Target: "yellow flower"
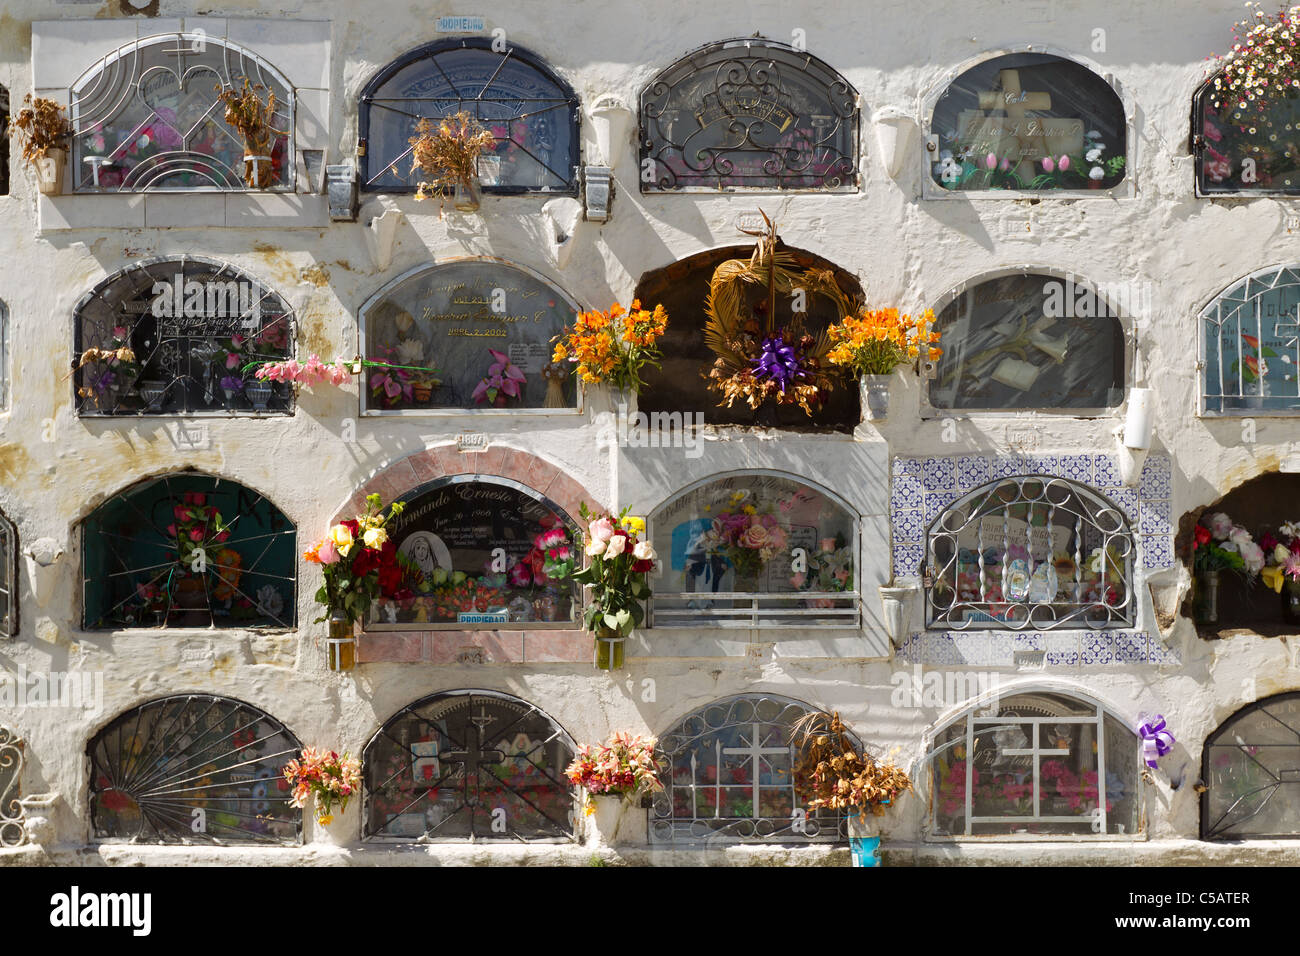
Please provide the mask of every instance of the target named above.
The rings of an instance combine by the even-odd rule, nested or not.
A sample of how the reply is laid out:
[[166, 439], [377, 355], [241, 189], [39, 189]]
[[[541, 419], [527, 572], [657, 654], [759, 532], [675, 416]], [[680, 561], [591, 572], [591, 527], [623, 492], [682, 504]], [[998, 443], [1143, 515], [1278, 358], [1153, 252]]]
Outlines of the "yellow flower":
[[325, 814], [318, 817], [318, 822], [320, 825], [327, 826], [332, 822], [333, 816], [329, 814]]
[[381, 548], [384, 543], [389, 539], [386, 530], [381, 527], [372, 527], [364, 532], [363, 541], [366, 547], [376, 549]]
[[354, 539], [351, 531], [347, 526], [341, 524], [331, 527], [329, 536], [341, 556], [346, 557], [350, 551], [354, 543]]
[[596, 807], [593, 801], [589, 799], [585, 802], [584, 813], [587, 817], [593, 815], [596, 811]]

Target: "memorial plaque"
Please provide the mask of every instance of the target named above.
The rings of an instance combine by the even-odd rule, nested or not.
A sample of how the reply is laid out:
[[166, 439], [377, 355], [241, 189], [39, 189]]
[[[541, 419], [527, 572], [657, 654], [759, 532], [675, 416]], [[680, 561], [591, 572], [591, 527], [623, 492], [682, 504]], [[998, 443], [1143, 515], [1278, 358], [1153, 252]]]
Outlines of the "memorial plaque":
[[367, 412], [435, 408], [576, 408], [576, 387], [566, 365], [546, 374], [553, 351], [552, 340], [574, 321], [577, 309], [563, 293], [531, 274], [499, 262], [476, 260], [436, 265], [405, 280], [362, 309], [366, 358], [406, 368], [370, 370], [364, 401]]
[[570, 583], [548, 577], [544, 569], [546, 545], [538, 539], [550, 531], [580, 564], [581, 555], [571, 542], [564, 514], [527, 491], [505, 484], [455, 479], [409, 500], [403, 513], [388, 524], [403, 573], [402, 592], [398, 597], [377, 600], [375, 622], [402, 625], [451, 625], [487, 627], [521, 623], [563, 624], [571, 621], [573, 588]]

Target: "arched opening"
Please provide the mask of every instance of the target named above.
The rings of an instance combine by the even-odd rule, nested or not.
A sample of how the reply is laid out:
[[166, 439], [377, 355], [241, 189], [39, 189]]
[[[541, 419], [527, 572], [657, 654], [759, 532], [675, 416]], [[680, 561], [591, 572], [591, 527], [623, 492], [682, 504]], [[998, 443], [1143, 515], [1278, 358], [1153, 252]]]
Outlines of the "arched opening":
[[1300, 266], [1292, 265], [1265, 268], [1236, 282], [1213, 299], [1200, 314], [1201, 411], [1208, 415], [1294, 414], [1300, 410], [1300, 298]]
[[1259, 839], [1300, 836], [1300, 692], [1290, 692], [1254, 702], [1229, 717], [1207, 739], [1203, 749], [1202, 776], [1207, 788], [1201, 796], [1201, 838], [1207, 840]]

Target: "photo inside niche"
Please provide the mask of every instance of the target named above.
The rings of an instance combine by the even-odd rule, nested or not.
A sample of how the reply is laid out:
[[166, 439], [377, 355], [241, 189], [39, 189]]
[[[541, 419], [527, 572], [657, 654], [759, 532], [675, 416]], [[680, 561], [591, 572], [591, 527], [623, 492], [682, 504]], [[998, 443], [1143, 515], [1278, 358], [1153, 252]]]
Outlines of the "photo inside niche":
[[[858, 382], [846, 376], [837, 378], [823, 405], [811, 417], [798, 407], [767, 402], [756, 410], [739, 400], [731, 408], [719, 404], [717, 392], [710, 390], [708, 376], [715, 357], [704, 340], [705, 304], [714, 270], [726, 259], [750, 257], [753, 245], [727, 247], [698, 254], [642, 276], [633, 295], [644, 304], [662, 304], [670, 317], [665, 334], [659, 341], [662, 354], [661, 368], [647, 367], [641, 373], [646, 386], [637, 394], [639, 412], [700, 413], [707, 424], [772, 426], [795, 431], [827, 431], [852, 432], [861, 420]], [[833, 271], [838, 285], [847, 295], [861, 299], [863, 291], [858, 280], [826, 259], [781, 245], [780, 250], [793, 256], [797, 269], [815, 268]], [[833, 303], [820, 296], [807, 296], [804, 328], [814, 336], [840, 318]], [[758, 318], [767, 310], [766, 291], [749, 284], [742, 290], [749, 310]], [[787, 324], [791, 318], [789, 297], [777, 297], [778, 327]]]
[[959, 75], [936, 102], [929, 127], [939, 141], [939, 153], [930, 170], [934, 181], [947, 190], [1010, 189], [1014, 190], [1109, 189], [1119, 184], [1125, 176], [1127, 123], [1123, 104], [1113, 88], [1100, 76], [1079, 63], [1049, 54], [1023, 53], [992, 58]]
[[1124, 401], [1126, 343], [1118, 309], [1087, 285], [1045, 274], [1010, 275], [968, 286], [937, 315], [934, 328], [941, 333], [942, 353], [928, 387], [929, 404], [936, 409], [996, 410], [1001, 409], [1099, 409], [1116, 407]]
[[574, 321], [576, 308], [558, 289], [524, 271], [496, 262], [462, 261], [440, 264], [408, 278], [363, 310], [365, 358], [397, 367], [368, 369], [363, 400], [366, 411], [393, 411], [444, 408], [493, 409], [571, 409], [577, 406], [577, 387], [569, 365], [552, 362], [552, 340]]

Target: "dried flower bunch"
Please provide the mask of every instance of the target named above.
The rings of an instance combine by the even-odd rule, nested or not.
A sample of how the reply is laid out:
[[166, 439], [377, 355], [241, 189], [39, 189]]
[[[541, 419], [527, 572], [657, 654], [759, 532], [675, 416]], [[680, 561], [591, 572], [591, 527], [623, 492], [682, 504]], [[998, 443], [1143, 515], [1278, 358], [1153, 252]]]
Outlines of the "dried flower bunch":
[[419, 171], [427, 178], [419, 183], [416, 195], [417, 200], [436, 197], [440, 199], [458, 183], [468, 182], [477, 175], [477, 162], [480, 154], [495, 147], [496, 137], [465, 111], [459, 112], [436, 123], [423, 117], [416, 126], [417, 135], [407, 140], [412, 148], [412, 173]]
[[[277, 109], [275, 93], [259, 84], [253, 86], [246, 77], [241, 91], [228, 87], [218, 86], [218, 99], [226, 108], [224, 121], [237, 131], [243, 140], [246, 153], [250, 156], [267, 157], [268, 161], [255, 165], [246, 159], [245, 175], [249, 186], [255, 188], [267, 188], [275, 178], [275, 168], [270, 160], [276, 136], [286, 135], [284, 131], [277, 130], [273, 125]], [[257, 93], [266, 89], [267, 97], [265, 103]]]
[[793, 768], [796, 791], [807, 800], [809, 809], [856, 810], [863, 816], [869, 812], [879, 817], [886, 807], [905, 791], [912, 789], [911, 781], [903, 770], [888, 763], [878, 764], [869, 754], [856, 751], [838, 715], [815, 711], [804, 716], [793, 728], [793, 737], [800, 752]]
[[45, 158], [48, 151], [54, 149], [66, 149], [72, 133], [71, 126], [66, 117], [64, 107], [56, 101], [43, 98], [34, 98], [28, 93], [24, 100], [27, 105], [14, 116], [11, 123], [11, 134], [14, 130], [18, 132], [24, 160], [33, 165]]

